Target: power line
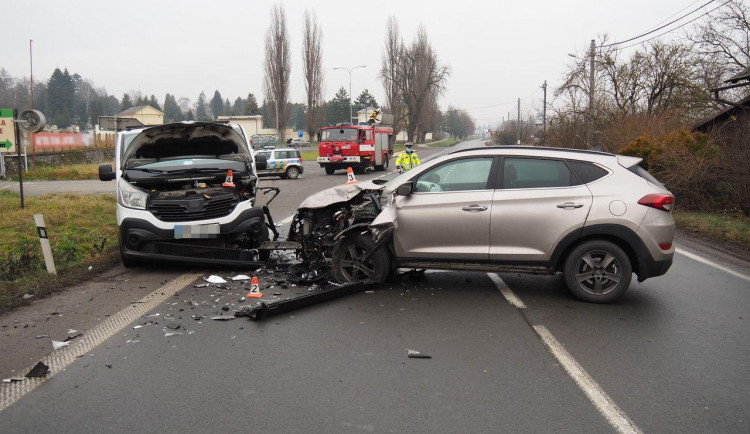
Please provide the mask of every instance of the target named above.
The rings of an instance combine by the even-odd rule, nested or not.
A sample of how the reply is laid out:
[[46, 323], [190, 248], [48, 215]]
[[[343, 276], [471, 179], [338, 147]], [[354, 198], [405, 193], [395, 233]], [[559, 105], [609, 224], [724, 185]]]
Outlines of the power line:
[[[661, 21], [655, 24], [654, 27], [659, 26], [663, 24], [694, 5], [695, 4], [699, 2], [701, 0], [696, 0], [694, 1], [678, 11]], [[653, 27], [649, 27], [649, 28], [643, 31], [644, 32], [650, 31], [653, 30]]]
[[686, 14], [668, 23], [658, 27], [652, 30], [631, 38], [622, 41], [604, 45], [600, 46], [603, 48], [618, 45], [636, 40], [653, 33], [677, 22], [683, 19], [697, 11], [714, 2], [716, 0], [709, 0], [708, 2]]
[[616, 49], [621, 50], [633, 47], [650, 41], [658, 38], [681, 28], [699, 19], [728, 4], [732, 0], [727, 0], [727, 1], [716, 7], [708, 11], [703, 14], [696, 17], [691, 20], [684, 23], [679, 26], [664, 32], [648, 39], [629, 45], [623, 47], [619, 47]]

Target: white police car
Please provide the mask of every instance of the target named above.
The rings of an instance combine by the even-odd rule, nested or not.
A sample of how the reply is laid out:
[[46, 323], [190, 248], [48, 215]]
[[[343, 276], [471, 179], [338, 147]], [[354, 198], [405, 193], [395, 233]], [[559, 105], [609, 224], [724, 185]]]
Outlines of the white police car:
[[256, 151], [254, 154], [257, 174], [259, 176], [279, 176], [283, 178], [295, 179], [304, 172], [301, 156], [299, 150], [288, 148], [280, 148], [278, 149], [272, 149]]

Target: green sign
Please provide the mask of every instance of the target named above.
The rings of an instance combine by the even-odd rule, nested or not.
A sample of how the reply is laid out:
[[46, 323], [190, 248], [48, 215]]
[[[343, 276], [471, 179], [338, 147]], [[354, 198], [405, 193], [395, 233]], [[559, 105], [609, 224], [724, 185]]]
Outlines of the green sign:
[[13, 109], [0, 109], [0, 152], [7, 152], [14, 148], [15, 140], [15, 131], [13, 121]]

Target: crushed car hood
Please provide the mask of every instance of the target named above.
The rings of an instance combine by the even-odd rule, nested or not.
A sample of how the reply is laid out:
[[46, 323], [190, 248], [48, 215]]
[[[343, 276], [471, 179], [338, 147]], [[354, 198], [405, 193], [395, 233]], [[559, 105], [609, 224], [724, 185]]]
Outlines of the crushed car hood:
[[324, 208], [332, 204], [348, 202], [364, 191], [373, 191], [382, 190], [385, 186], [376, 184], [370, 181], [360, 182], [362, 183], [338, 185], [316, 193], [310, 196], [301, 203], [299, 209], [317, 209]]
[[236, 156], [238, 160], [249, 161], [251, 154], [243, 137], [229, 125], [212, 123], [196, 122], [192, 123], [175, 123], [156, 126], [145, 129], [135, 137], [126, 150], [122, 159], [123, 169], [131, 158], [158, 159], [185, 156], [196, 156], [229, 157]]

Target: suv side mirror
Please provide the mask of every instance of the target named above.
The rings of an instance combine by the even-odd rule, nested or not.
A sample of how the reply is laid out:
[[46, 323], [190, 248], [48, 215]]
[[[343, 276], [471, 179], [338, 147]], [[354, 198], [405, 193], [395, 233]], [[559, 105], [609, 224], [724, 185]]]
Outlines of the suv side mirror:
[[99, 175], [99, 180], [104, 181], [114, 180], [116, 177], [115, 173], [112, 168], [111, 164], [100, 164], [98, 169]]
[[413, 191], [414, 183], [412, 182], [408, 182], [399, 186], [396, 191], [396, 194], [400, 196], [410, 196]]

